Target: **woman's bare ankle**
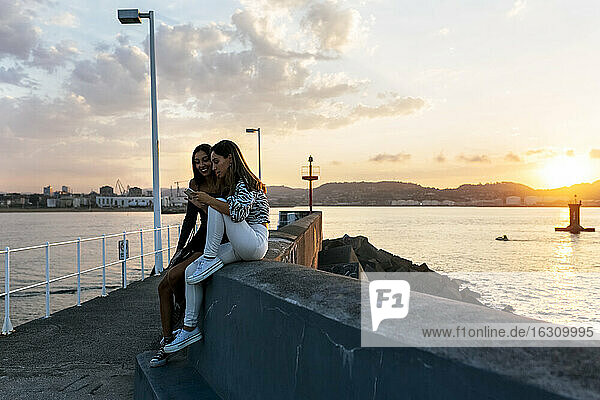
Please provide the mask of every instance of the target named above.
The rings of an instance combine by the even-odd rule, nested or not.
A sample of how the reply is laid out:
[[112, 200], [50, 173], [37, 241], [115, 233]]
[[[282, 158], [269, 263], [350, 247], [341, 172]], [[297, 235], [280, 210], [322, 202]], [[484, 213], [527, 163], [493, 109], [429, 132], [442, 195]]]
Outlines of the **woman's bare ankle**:
[[196, 327], [191, 327], [185, 325], [183, 326], [183, 330], [184, 330], [189, 332], [194, 330], [195, 328]]

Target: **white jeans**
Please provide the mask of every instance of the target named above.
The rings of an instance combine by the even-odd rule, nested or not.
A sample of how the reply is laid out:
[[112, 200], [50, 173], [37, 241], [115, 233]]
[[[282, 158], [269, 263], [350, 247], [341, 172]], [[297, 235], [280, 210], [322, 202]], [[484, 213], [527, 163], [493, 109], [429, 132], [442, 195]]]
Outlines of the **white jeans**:
[[[209, 206], [208, 211], [207, 233], [204, 256], [209, 257], [218, 257], [226, 264], [241, 260], [250, 261], [263, 259], [267, 251], [269, 230], [263, 224], [254, 224], [250, 225], [245, 221], [237, 223], [233, 222], [230, 216], [221, 213]], [[204, 283], [192, 285], [185, 283], [186, 308], [184, 320], [184, 325], [190, 327], [196, 327], [199, 312], [201, 308], [204, 294]], [[195, 272], [198, 264], [193, 261], [185, 270], [186, 278]], [[224, 233], [228, 236], [229, 242], [221, 244]]]

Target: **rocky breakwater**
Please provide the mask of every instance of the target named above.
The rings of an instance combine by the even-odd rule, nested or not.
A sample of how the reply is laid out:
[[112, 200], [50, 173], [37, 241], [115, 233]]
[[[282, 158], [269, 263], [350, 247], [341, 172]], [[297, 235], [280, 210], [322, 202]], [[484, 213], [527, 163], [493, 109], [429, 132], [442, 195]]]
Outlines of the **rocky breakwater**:
[[407, 259], [402, 258], [372, 245], [365, 236], [352, 237], [347, 234], [340, 238], [323, 240], [322, 246], [323, 250], [327, 250], [343, 246], [351, 246], [364, 272], [381, 272], [385, 273], [402, 272], [419, 272], [428, 274], [415, 274], [416, 278], [410, 281], [412, 290], [437, 296], [479, 305], [484, 305], [477, 299], [481, 296], [476, 292], [466, 288], [460, 288], [464, 281], [449, 278], [432, 270], [424, 263], [418, 265]]

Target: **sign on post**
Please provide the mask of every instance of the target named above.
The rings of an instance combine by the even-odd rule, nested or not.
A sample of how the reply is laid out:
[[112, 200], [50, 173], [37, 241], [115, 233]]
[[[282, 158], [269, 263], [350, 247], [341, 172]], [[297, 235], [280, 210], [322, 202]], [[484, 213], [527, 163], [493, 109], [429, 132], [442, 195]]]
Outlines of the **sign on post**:
[[124, 260], [129, 257], [129, 253], [128, 240], [120, 240], [118, 244], [119, 248], [119, 260]]
[[119, 260], [122, 260], [122, 287], [125, 288], [127, 287], [127, 277], [126, 260], [128, 259], [129, 255], [129, 251], [128, 240], [120, 240], [119, 243]]

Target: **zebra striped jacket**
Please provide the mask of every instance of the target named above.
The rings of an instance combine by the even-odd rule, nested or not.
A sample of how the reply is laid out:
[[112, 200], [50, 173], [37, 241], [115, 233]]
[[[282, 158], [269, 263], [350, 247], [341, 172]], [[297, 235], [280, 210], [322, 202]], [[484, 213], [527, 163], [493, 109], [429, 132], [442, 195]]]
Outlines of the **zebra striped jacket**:
[[269, 223], [269, 204], [265, 193], [261, 191], [250, 191], [244, 181], [241, 178], [237, 183], [233, 194], [225, 199], [228, 204], [231, 218], [235, 222], [241, 222], [245, 220], [249, 225], [258, 224]]

